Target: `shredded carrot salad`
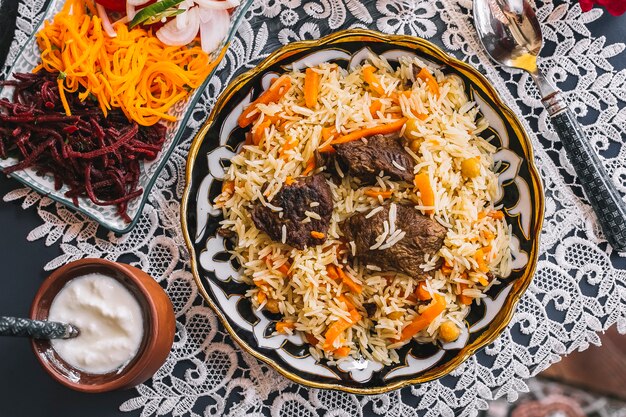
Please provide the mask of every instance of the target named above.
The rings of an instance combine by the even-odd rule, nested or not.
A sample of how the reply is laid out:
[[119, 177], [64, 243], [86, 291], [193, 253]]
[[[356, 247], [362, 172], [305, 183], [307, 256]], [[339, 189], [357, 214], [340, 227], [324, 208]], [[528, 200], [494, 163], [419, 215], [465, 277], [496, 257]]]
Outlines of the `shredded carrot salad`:
[[[167, 46], [162, 43], [149, 31], [139, 28], [129, 30], [125, 24], [115, 24], [117, 36], [111, 39], [104, 33], [101, 20], [96, 14], [91, 4], [82, 0], [67, 0], [62, 10], [56, 14], [52, 22], [46, 21], [43, 28], [36, 36], [41, 52], [42, 63], [33, 71], [45, 70], [54, 73], [59, 72], [58, 82], [62, 99], [66, 92], [79, 92], [81, 100], [95, 97], [105, 115], [113, 108], [120, 108], [128, 118], [144, 126], [155, 125], [159, 120], [175, 121], [176, 117], [167, 112], [174, 104], [188, 97], [192, 90], [199, 87], [219, 60], [211, 62], [209, 56], [198, 46], [191, 47]], [[69, 107], [65, 106], [66, 115], [71, 115]]]

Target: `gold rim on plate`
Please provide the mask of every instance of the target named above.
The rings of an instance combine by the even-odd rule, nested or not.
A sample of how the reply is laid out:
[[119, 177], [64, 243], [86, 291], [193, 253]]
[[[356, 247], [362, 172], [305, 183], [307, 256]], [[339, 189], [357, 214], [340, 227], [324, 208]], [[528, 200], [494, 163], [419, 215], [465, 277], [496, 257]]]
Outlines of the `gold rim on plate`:
[[[537, 264], [540, 232], [542, 227], [544, 210], [544, 191], [534, 160], [531, 141], [516, 116], [502, 100], [488, 80], [473, 67], [448, 54], [430, 42], [421, 38], [403, 35], [389, 35], [365, 29], [347, 29], [316, 40], [299, 41], [284, 46], [275, 51], [254, 68], [232, 80], [217, 100], [210, 115], [194, 138], [188, 154], [186, 170], [185, 186], [181, 207], [181, 225], [186, 245], [190, 253], [192, 274], [202, 296], [217, 315], [229, 334], [248, 353], [268, 364], [284, 376], [300, 384], [315, 388], [332, 389], [350, 393], [371, 395], [384, 393], [410, 385], [425, 383], [444, 376], [448, 374], [480, 349], [493, 342], [501, 333], [511, 320], [517, 303], [531, 282]], [[516, 279], [504, 305], [484, 332], [473, 342], [465, 346], [447, 363], [433, 367], [413, 378], [394, 382], [381, 387], [352, 387], [339, 384], [310, 381], [285, 369], [274, 360], [265, 356], [242, 340], [231, 326], [221, 310], [212, 300], [199, 276], [195, 250], [187, 229], [187, 212], [194, 164], [205, 135], [212, 126], [219, 110], [239, 91], [240, 87], [273, 65], [278, 61], [312, 48], [327, 47], [346, 42], [386, 43], [405, 48], [415, 49], [426, 55], [431, 56], [460, 72], [489, 96], [503, 114], [520, 141], [528, 165], [528, 169], [532, 183], [531, 190], [535, 203], [532, 208], [532, 217], [535, 221], [535, 227], [531, 230], [532, 244], [526, 268], [522, 276]]]

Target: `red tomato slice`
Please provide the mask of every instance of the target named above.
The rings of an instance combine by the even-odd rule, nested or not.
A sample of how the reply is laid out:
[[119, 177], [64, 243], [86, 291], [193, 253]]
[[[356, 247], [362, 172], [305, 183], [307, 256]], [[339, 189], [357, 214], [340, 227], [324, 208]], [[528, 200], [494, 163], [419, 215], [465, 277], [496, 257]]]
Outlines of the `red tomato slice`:
[[126, 11], [126, 1], [124, 0], [96, 0], [97, 3], [101, 5], [106, 9], [115, 11], [124, 12]]

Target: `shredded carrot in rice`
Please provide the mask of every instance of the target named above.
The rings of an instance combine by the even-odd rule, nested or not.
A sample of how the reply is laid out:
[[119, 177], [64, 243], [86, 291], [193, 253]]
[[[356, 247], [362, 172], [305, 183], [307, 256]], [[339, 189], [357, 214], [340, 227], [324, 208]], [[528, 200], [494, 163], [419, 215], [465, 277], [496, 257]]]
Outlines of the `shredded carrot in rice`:
[[464, 290], [468, 288], [468, 284], [462, 283], [458, 285], [460, 286], [460, 291], [458, 295], [458, 299], [461, 304], [466, 305], [471, 305], [473, 300], [473, 298], [465, 295], [463, 293]]
[[406, 118], [402, 118], [393, 122], [385, 124], [378, 125], [370, 128], [366, 128], [349, 133], [345, 135], [340, 136], [332, 141], [332, 144], [340, 144], [345, 143], [364, 138], [378, 134], [384, 135], [400, 131], [405, 124], [407, 119]]
[[340, 358], [347, 357], [350, 353], [351, 349], [349, 347], [345, 346], [344, 346], [334, 350], [333, 355], [338, 358]]
[[[420, 197], [424, 206], [434, 206], [435, 202], [435, 198], [434, 191], [430, 182], [428, 174], [424, 173], [418, 173], [414, 179], [414, 183], [417, 189], [420, 193]], [[433, 214], [433, 209], [429, 209], [424, 211], [428, 214]]]
[[307, 162], [305, 169], [302, 173], [302, 176], [306, 176], [314, 170], [315, 170], [316, 166], [314, 157], [311, 157]]
[[381, 197], [385, 199], [391, 198], [392, 195], [392, 191], [390, 190], [385, 191], [372, 189], [369, 189], [365, 191], [364, 190], [364, 194], [371, 197], [376, 198]]
[[357, 283], [348, 275], [344, 272], [342, 268], [335, 267], [335, 271], [336, 270], [339, 277], [342, 281], [344, 285], [345, 285], [353, 292], [357, 294], [361, 294], [362, 290], [362, 286]]
[[97, 99], [105, 116], [112, 108], [120, 108], [129, 119], [145, 126], [152, 125], [162, 120], [175, 121], [176, 117], [167, 112], [176, 104], [189, 96], [192, 90], [199, 88], [221, 57], [212, 62], [207, 54], [198, 46], [165, 46], [149, 31], [138, 27], [131, 30], [124, 24], [115, 24], [117, 36], [111, 39], [104, 33], [101, 20], [84, 0], [67, 0], [60, 12], [55, 15], [52, 22], [46, 21], [36, 36], [41, 53], [42, 62], [34, 71], [44, 70], [60, 74], [59, 80], [60, 94], [66, 113], [70, 115], [69, 108], [64, 99], [66, 93], [79, 92], [82, 100], [92, 97]]
[[377, 93], [378, 95], [383, 96], [385, 95], [385, 91], [382, 86], [379, 79], [375, 74], [377, 70], [376, 68], [370, 65], [363, 66], [363, 80], [367, 83], [371, 90]]
[[355, 310], [350, 310], [350, 322], [344, 319], [340, 319], [329, 326], [326, 332], [325, 336], [325, 340], [323, 345], [323, 349], [327, 351], [333, 351], [333, 344], [337, 338], [341, 335], [341, 333], [349, 328], [353, 325], [357, 323], [361, 318], [360, 314]]
[[426, 286], [425, 281], [420, 281], [417, 288], [415, 292], [415, 294], [418, 299], [418, 300], [423, 301], [430, 300], [432, 297]]
[[316, 106], [318, 98], [320, 79], [320, 74], [311, 68], [307, 68], [305, 73], [304, 88], [304, 93], [305, 103], [308, 108], [312, 109]]
[[419, 314], [409, 323], [404, 327], [401, 333], [400, 341], [404, 341], [408, 340], [422, 330], [426, 329], [430, 324], [434, 320], [445, 310], [447, 304], [443, 296], [434, 293], [434, 298], [430, 305], [420, 314]]
[[293, 322], [285, 321], [280, 321], [276, 323], [276, 331], [280, 333], [286, 333], [286, 330], [289, 329], [293, 330], [295, 328], [295, 324]]
[[319, 239], [323, 239], [325, 238], [325, 234], [321, 232], [315, 231], [311, 231], [310, 233], [313, 238]]

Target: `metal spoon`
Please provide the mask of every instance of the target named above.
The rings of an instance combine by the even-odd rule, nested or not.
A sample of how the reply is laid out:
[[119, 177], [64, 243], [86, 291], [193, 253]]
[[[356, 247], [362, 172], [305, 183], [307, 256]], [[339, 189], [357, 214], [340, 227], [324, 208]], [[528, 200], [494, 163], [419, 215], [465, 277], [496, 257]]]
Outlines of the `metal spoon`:
[[626, 251], [626, 206], [571, 110], [567, 106], [558, 89], [544, 77], [537, 67], [537, 57], [542, 46], [542, 35], [539, 23], [531, 6], [526, 0], [473, 0], [473, 10], [475, 26], [482, 44], [493, 60], [503, 65], [524, 70], [530, 74], [538, 87], [542, 100], [552, 120], [553, 125], [566, 151], [568, 158], [580, 180], [586, 195], [596, 214], [602, 229], [609, 243], [616, 251]]
[[0, 336], [15, 336], [28, 337], [38, 339], [66, 339], [73, 338], [79, 335], [79, 329], [70, 324], [57, 322], [32, 320], [23, 318], [9, 317], [0, 316]]

